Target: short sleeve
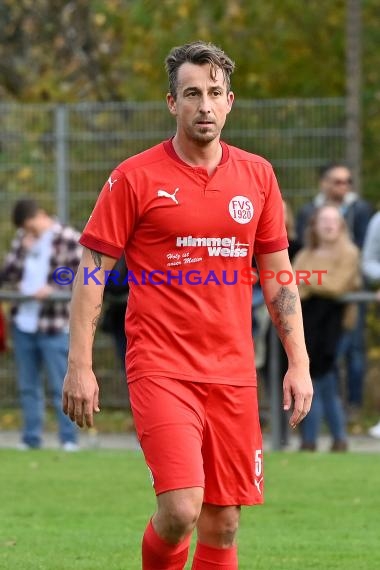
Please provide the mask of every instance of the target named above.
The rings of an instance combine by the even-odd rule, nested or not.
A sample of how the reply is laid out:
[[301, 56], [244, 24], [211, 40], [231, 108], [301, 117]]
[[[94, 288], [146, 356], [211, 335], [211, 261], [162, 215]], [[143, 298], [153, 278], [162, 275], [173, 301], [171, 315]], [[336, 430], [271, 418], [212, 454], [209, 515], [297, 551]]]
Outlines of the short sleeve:
[[259, 254], [271, 253], [288, 248], [288, 241], [284, 218], [284, 208], [281, 193], [274, 173], [272, 168], [268, 168], [264, 183], [265, 187], [265, 200], [260, 218], [258, 224], [256, 233], [254, 253]]
[[79, 242], [84, 246], [114, 258], [120, 257], [130, 237], [134, 230], [138, 217], [138, 210], [136, 194], [122, 171], [114, 169], [102, 189], [94, 208], [85, 227]]

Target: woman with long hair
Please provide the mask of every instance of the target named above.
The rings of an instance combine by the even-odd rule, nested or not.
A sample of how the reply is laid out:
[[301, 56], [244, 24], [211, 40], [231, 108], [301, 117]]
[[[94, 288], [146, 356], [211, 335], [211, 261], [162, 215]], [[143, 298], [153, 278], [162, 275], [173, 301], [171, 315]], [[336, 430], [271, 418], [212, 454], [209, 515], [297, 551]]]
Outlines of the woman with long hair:
[[338, 209], [333, 205], [326, 204], [316, 211], [309, 224], [307, 244], [295, 257], [293, 266], [296, 271], [305, 271], [304, 275], [311, 274], [299, 283], [299, 288], [302, 305], [306, 344], [310, 359], [310, 367], [314, 390], [314, 398], [310, 413], [301, 424], [301, 450], [316, 450], [317, 440], [322, 418], [325, 417], [333, 439], [331, 451], [345, 451], [347, 447], [347, 438], [344, 413], [341, 399], [339, 395], [336, 361], [338, 344], [344, 328], [353, 327], [356, 319], [351, 305], [346, 305], [339, 300], [340, 296], [356, 289], [360, 286], [360, 273], [359, 250], [350, 239], [344, 219]]

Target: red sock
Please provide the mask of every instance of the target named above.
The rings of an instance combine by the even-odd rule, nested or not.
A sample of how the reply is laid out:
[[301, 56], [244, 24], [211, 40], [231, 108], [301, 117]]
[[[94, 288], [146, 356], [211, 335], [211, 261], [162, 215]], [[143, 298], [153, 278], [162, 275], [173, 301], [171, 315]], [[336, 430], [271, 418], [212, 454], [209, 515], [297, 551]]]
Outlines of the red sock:
[[198, 542], [196, 548], [193, 561], [192, 570], [238, 570], [237, 546], [225, 549], [216, 548], [202, 544]]
[[191, 536], [186, 537], [183, 541], [175, 545], [170, 544], [161, 538], [156, 532], [151, 521], [150, 521], [145, 531], [142, 544], [142, 570], [183, 570], [187, 560]]

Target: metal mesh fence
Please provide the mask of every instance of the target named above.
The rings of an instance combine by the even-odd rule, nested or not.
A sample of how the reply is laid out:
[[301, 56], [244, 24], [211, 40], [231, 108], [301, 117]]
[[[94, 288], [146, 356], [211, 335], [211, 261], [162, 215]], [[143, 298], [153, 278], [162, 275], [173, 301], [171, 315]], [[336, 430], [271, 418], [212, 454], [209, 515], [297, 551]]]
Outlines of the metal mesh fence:
[[[1, 204], [0, 213], [2, 249], [12, 231], [9, 218], [12, 203], [21, 196], [32, 195], [39, 199], [45, 207], [65, 221], [81, 229], [110, 170], [127, 157], [155, 144], [174, 133], [174, 122], [163, 103], [112, 103], [80, 104], [60, 106], [46, 105], [22, 105], [0, 104], [0, 188]], [[224, 138], [227, 142], [268, 158], [273, 163], [283, 192], [296, 207], [315, 193], [318, 167], [329, 161], [345, 159], [346, 150], [346, 123], [344, 99], [323, 99], [256, 100], [236, 102], [224, 131]]]
[[[21, 197], [33, 196], [51, 213], [81, 230], [110, 171], [122, 160], [172, 135], [175, 128], [174, 121], [163, 103], [151, 102], [137, 103], [88, 103], [68, 105], [30, 105], [0, 104], [0, 253], [1, 259], [9, 246], [13, 231], [10, 218], [13, 203]], [[224, 130], [224, 141], [268, 158], [274, 166], [283, 192], [295, 210], [316, 192], [318, 168], [331, 160], [345, 159], [347, 146], [345, 106], [345, 99], [334, 98], [330, 99], [294, 99], [237, 101]], [[98, 372], [107, 385], [108, 403], [120, 402], [120, 371], [113, 355], [108, 338], [100, 334], [97, 338], [97, 360]], [[12, 357], [1, 357], [0, 392], [0, 405], [9, 405], [16, 401]]]

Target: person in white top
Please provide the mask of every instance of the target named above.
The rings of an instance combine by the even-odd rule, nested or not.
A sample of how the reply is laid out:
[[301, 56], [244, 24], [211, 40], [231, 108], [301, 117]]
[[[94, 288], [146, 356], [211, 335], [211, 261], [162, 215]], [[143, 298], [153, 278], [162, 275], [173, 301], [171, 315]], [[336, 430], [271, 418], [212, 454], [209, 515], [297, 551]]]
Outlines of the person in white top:
[[[42, 369], [45, 369], [52, 401], [57, 416], [60, 444], [65, 451], [73, 451], [77, 449], [77, 434], [74, 426], [61, 410], [61, 391], [66, 368], [68, 349], [68, 331], [69, 303], [65, 301], [53, 302], [50, 298], [51, 293], [63, 290], [62, 284], [56, 282], [56, 270], [65, 269], [68, 276], [74, 276], [81, 256], [81, 248], [78, 241], [80, 234], [70, 227], [61, 225], [57, 220], [50, 216], [31, 198], [19, 200], [15, 205], [13, 211], [13, 222], [18, 230], [0, 273], [0, 283], [7, 282], [14, 288], [28, 297], [13, 307], [11, 329], [23, 420], [22, 437], [19, 449], [35, 449], [41, 447], [44, 409], [44, 397]], [[70, 285], [66, 284], [64, 291], [70, 290]]]
[[[364, 243], [362, 258], [362, 267], [363, 273], [369, 283], [377, 288], [377, 297], [380, 302], [380, 211], [378, 213], [374, 215], [369, 224]], [[369, 434], [373, 437], [380, 438], [380, 420], [378, 423], [369, 429]]]

